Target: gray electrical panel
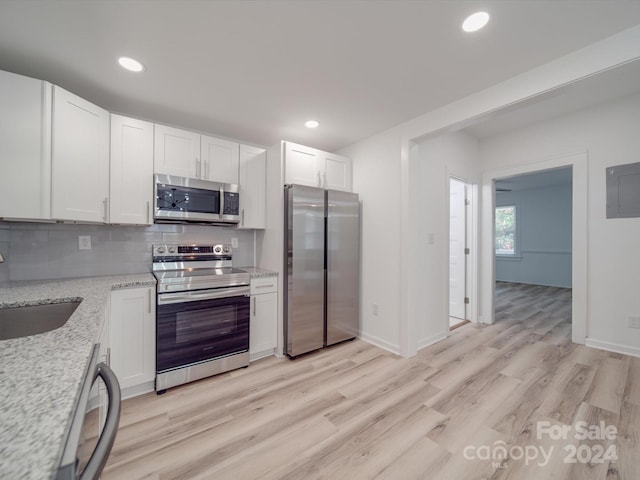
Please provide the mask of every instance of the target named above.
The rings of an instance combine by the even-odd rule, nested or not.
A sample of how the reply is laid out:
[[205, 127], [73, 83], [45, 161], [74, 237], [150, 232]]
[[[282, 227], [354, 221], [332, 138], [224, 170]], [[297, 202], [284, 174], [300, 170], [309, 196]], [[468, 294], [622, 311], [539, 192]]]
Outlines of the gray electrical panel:
[[640, 217], [640, 162], [637, 163], [607, 167], [606, 172], [606, 214], [607, 218], [625, 218]]

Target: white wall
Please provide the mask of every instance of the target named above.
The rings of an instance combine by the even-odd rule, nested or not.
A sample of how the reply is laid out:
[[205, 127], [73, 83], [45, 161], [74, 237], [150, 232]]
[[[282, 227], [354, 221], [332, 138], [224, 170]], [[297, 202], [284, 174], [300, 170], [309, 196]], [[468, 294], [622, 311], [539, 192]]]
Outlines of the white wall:
[[[412, 222], [415, 231], [411, 241], [411, 261], [415, 267], [409, 282], [410, 294], [410, 306], [409, 317], [417, 320], [415, 333], [417, 340], [417, 349], [447, 336], [449, 329], [449, 282], [449, 177], [453, 176], [471, 183], [480, 184], [481, 176], [478, 140], [463, 132], [459, 132], [427, 139], [418, 144], [418, 156], [412, 161], [411, 184], [413, 213]], [[434, 243], [428, 243], [430, 234]]]
[[588, 299], [587, 344], [629, 353], [640, 355], [640, 331], [626, 328], [629, 315], [640, 315], [640, 296], [637, 289], [640, 284], [640, 256], [637, 251], [640, 237], [640, 218], [606, 220], [606, 199], [605, 168], [612, 165], [637, 162], [640, 149], [640, 95], [635, 95], [516, 131], [489, 138], [481, 142], [480, 149], [484, 170], [523, 164], [530, 164], [570, 152], [588, 151], [588, 256], [587, 295]]
[[[399, 352], [400, 328], [399, 324], [400, 266], [398, 261], [400, 232], [400, 216], [398, 211], [400, 191], [400, 169], [397, 160], [400, 137], [395, 131], [391, 130], [340, 152], [353, 159], [353, 190], [358, 193], [362, 203], [361, 222], [361, 329], [360, 336], [366, 340], [394, 352]], [[373, 314], [373, 303], [378, 304], [378, 315]]]
[[[407, 356], [414, 355], [417, 348], [420, 319], [409, 316], [422, 308], [416, 295], [411, 293], [410, 283], [420, 272], [412, 262], [410, 251], [420, 239], [420, 233], [413, 223], [411, 201], [417, 194], [411, 182], [415, 151], [413, 142], [420, 138], [461, 128], [503, 108], [514, 108], [520, 102], [529, 102], [553, 93], [555, 89], [640, 58], [640, 26], [637, 26], [522, 74], [487, 89], [454, 102], [350, 146], [339, 152], [352, 158], [354, 163], [354, 190], [360, 194], [363, 203], [362, 320], [363, 337]], [[371, 304], [375, 301], [380, 303], [380, 316], [375, 318], [371, 313]], [[447, 274], [441, 271], [440, 288], [446, 290]], [[449, 205], [445, 195], [436, 199], [443, 205]], [[380, 259], [380, 250], [385, 252], [384, 259]], [[433, 315], [432, 310], [426, 310], [426, 315]]]
[[496, 280], [502, 281], [563, 287], [571, 287], [572, 271], [572, 189], [570, 184], [540, 188], [534, 188], [496, 194], [496, 206], [516, 205], [517, 238], [519, 255], [512, 257], [496, 256]]

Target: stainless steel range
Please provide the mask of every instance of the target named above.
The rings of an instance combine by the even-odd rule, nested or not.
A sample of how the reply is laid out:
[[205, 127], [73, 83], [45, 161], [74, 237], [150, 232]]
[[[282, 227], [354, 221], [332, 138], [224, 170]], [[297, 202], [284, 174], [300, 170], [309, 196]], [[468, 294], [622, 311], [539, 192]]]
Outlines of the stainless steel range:
[[250, 274], [232, 267], [232, 248], [228, 245], [188, 245], [162, 244], [153, 246], [153, 272], [157, 280], [157, 326], [156, 391], [161, 394], [168, 388], [248, 365], [249, 361]]

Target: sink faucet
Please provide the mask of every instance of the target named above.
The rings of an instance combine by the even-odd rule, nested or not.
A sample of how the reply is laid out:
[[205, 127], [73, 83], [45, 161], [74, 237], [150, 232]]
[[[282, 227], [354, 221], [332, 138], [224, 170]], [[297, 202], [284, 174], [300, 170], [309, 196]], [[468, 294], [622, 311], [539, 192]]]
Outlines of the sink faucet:
[[0, 253], [0, 263], [4, 263], [5, 259], [4, 261], [4, 256], [3, 258], [1, 251]]

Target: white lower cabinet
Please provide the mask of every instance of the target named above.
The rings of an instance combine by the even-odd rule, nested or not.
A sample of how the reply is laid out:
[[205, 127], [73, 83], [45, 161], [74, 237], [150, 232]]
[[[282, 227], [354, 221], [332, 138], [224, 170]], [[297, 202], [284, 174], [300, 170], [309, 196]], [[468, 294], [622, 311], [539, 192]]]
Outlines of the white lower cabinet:
[[154, 390], [155, 370], [156, 331], [155, 324], [155, 288], [150, 287], [115, 290], [111, 292], [109, 328], [109, 342], [111, 367], [118, 379], [121, 389], [123, 398], [131, 397]]
[[277, 315], [278, 311], [277, 284], [277, 276], [257, 278], [251, 278], [250, 339], [250, 360], [254, 360], [274, 354], [277, 344]]

